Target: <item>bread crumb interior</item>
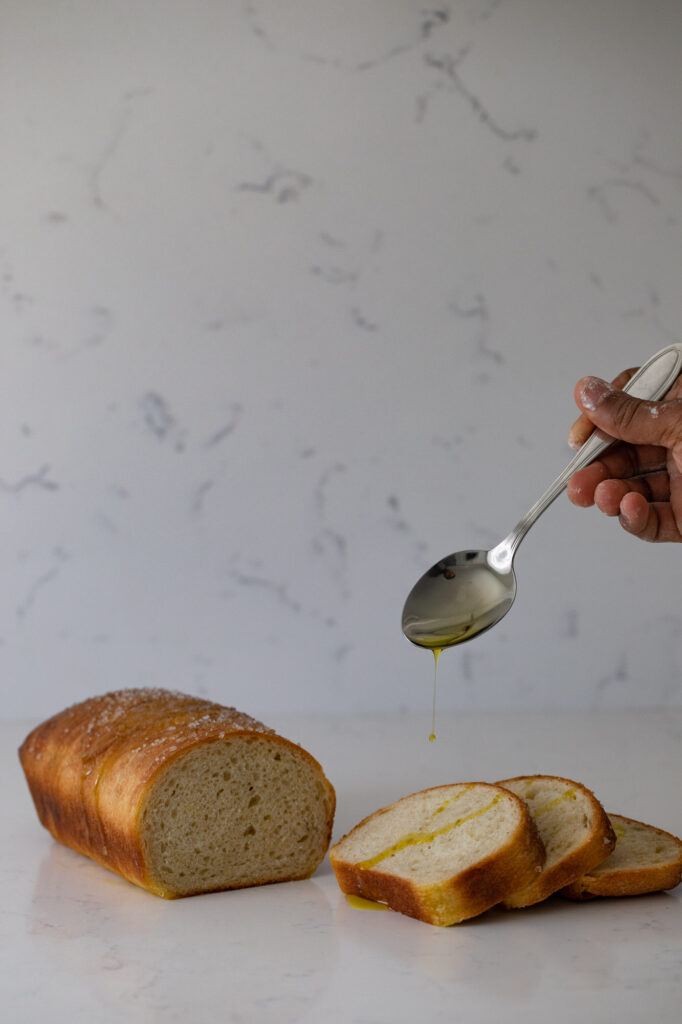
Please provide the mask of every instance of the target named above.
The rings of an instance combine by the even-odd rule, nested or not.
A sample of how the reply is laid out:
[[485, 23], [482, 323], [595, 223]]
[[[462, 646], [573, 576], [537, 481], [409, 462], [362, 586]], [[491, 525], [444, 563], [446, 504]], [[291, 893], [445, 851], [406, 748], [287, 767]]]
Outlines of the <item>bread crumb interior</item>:
[[394, 874], [428, 884], [452, 876], [454, 863], [460, 871], [491, 853], [518, 828], [519, 812], [517, 805], [496, 787], [463, 784], [427, 790], [401, 799], [351, 832], [335, 848], [339, 857], [357, 862], [360, 867], [376, 865], [376, 870], [384, 874]]
[[616, 846], [609, 858], [589, 873], [594, 876], [610, 871], [636, 869], [645, 864], [649, 866], [664, 865], [679, 858], [681, 849], [675, 838], [641, 823], [610, 814], [611, 823], [616, 834]]
[[169, 766], [155, 782], [141, 817], [142, 846], [151, 879], [169, 895], [181, 895], [307, 877], [314, 871], [325, 853], [327, 834], [328, 795], [313, 764], [295, 750], [274, 740], [268, 743], [261, 734], [258, 738], [245, 736], [216, 741], [188, 752]]

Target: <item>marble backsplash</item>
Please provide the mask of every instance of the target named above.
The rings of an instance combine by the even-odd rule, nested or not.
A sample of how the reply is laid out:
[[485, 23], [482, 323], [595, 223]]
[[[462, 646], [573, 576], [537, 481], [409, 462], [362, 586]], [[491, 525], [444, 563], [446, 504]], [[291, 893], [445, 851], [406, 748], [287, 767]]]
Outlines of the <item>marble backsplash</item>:
[[[400, 614], [408, 589], [429, 564], [457, 548], [489, 546], [505, 535], [567, 461], [573, 383], [586, 372], [610, 376], [682, 336], [682, 60], [682, 7], [671, 0], [468, 0], [427, 6], [408, 0], [228, 0], [11, 2], [2, 9], [0, 87], [5, 101], [0, 139], [0, 369], [1, 661], [5, 715], [43, 715], [93, 693], [122, 686], [161, 685], [203, 694], [267, 718], [268, 711], [430, 709], [432, 660], [401, 637]], [[441, 707], [589, 707], [681, 704], [680, 550], [638, 543], [593, 510], [577, 511], [563, 497], [539, 522], [518, 553], [518, 602], [503, 624], [440, 661]]]

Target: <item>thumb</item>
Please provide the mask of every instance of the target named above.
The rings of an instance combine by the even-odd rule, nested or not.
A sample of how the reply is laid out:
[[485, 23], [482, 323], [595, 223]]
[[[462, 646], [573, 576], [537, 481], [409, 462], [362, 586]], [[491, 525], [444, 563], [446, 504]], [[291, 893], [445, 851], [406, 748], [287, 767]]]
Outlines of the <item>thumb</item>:
[[654, 402], [637, 399], [612, 386], [602, 379], [590, 376], [581, 379], [576, 385], [575, 394], [576, 403], [595, 426], [613, 438], [640, 445], [645, 444], [661, 446], [678, 451], [682, 450], [682, 400]]

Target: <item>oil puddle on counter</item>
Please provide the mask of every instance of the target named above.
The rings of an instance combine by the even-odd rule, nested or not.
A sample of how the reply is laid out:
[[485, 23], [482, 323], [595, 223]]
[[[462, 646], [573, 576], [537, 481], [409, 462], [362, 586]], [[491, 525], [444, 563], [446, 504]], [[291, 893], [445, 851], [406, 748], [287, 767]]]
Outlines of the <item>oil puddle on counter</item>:
[[384, 903], [378, 902], [353, 894], [346, 894], [346, 900], [349, 906], [359, 910], [380, 911], [389, 910], [389, 907]]

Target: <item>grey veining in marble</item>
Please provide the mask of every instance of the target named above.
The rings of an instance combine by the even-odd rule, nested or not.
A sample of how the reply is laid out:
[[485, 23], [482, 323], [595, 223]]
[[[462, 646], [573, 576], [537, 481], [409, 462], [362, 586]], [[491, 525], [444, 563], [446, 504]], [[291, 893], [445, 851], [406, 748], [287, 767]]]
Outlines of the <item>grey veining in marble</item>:
[[[251, 710], [424, 708], [430, 698], [430, 664], [400, 634], [401, 603], [418, 574], [447, 551], [496, 543], [566, 460], [574, 381], [587, 372], [611, 376], [682, 334], [682, 145], [680, 131], [682, 9], [672, 0], [583, 0], [565, 5], [532, 0], [454, 0], [425, 7], [413, 0], [180, 1], [164, 12], [149, 0], [116, 4], [67, 0], [60, 4], [4, 4], [0, 88], [10, 99], [3, 116], [0, 251], [0, 491], [2, 586], [0, 650], [8, 713], [41, 713], [108, 687], [150, 683], [196, 690]], [[596, 513], [577, 510], [559, 501], [518, 555], [523, 598], [499, 628], [442, 660], [440, 701], [444, 707], [680, 705], [682, 661], [679, 552], [640, 545]]]

